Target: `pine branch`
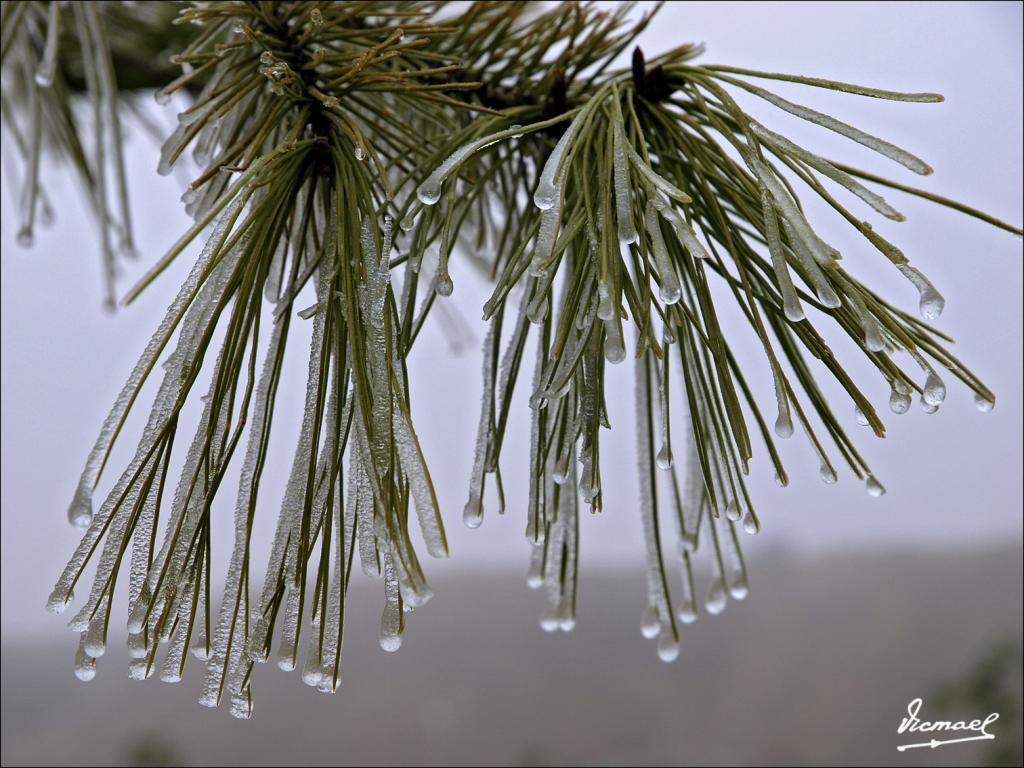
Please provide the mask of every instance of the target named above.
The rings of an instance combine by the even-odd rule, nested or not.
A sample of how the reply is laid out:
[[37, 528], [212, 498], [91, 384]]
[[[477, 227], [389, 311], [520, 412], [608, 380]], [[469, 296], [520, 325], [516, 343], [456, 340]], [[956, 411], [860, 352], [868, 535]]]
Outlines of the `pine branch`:
[[[741, 104], [753, 96], [875, 151], [922, 175], [931, 168], [907, 150], [774, 94], [751, 80], [781, 80], [873, 98], [929, 104], [942, 97], [694, 63], [703, 48], [686, 44], [649, 60], [635, 45], [651, 15], [631, 23], [628, 3], [607, 11], [590, 4], [390, 2], [212, 2], [183, 7], [175, 28], [190, 31], [175, 59], [182, 72], [159, 90], [159, 100], [188, 89], [194, 98], [160, 154], [165, 173], [190, 149], [201, 170], [184, 197], [195, 223], [125, 297], [131, 302], [196, 240], [206, 245], [103, 425], [68, 514], [84, 537], [50, 597], [50, 610], [64, 611], [91, 560], [97, 563], [92, 589], [70, 626], [82, 633], [76, 671], [88, 679], [103, 652], [120, 567], [130, 547], [128, 621], [132, 676], [180, 680], [189, 648], [208, 663], [202, 703], [213, 706], [227, 696], [236, 717], [251, 716], [253, 669], [276, 651], [280, 667], [302, 666], [303, 681], [331, 693], [339, 684], [346, 592], [354, 563], [385, 582], [380, 645], [397, 650], [408, 613], [432, 595], [411, 532], [414, 516], [432, 557], [447, 556], [442, 513], [412, 419], [408, 354], [435, 307], [457, 298], [448, 260], [469, 254], [494, 280], [484, 308], [483, 397], [465, 524], [481, 525], [489, 475], [504, 511], [501, 454], [529, 344], [536, 352], [529, 392], [531, 443], [526, 534], [532, 545], [530, 585], [546, 590], [541, 627], [568, 630], [575, 626], [580, 502], [597, 512], [603, 507], [601, 440], [609, 426], [604, 385], [606, 367], [634, 358], [641, 516], [647, 553], [648, 597], [642, 628], [666, 662], [678, 655], [679, 626], [750, 591], [738, 533], [756, 534], [762, 526], [745, 482], [754, 460], [769, 461], [781, 486], [789, 482], [775, 442], [803, 431], [829, 484], [847, 467], [873, 497], [885, 491], [823, 394], [821, 376], [837, 380], [862, 424], [883, 438], [885, 422], [824, 340], [826, 327], [844, 332], [891, 388], [891, 411], [906, 413], [916, 392], [930, 413], [946, 398], [943, 369], [973, 390], [980, 410], [991, 410], [996, 396], [946, 348], [950, 340], [934, 327], [945, 301], [928, 279], [845, 198], [897, 223], [904, 217], [868, 183], [900, 189], [1020, 234], [1020, 230], [954, 201], [823, 158], [749, 116]], [[94, 150], [83, 150], [71, 108], [79, 59], [89, 99], [116, 114], [111, 66], [126, 58], [137, 30], [129, 11], [14, 2], [4, 6], [4, 70], [14, 85], [4, 119], [53, 124], [52, 130], [23, 132], [28, 169], [37, 168], [44, 143], [74, 153], [107, 238], [129, 232], [127, 206], [115, 218], [103, 204], [111, 190], [103, 152], [118, 152], [116, 118], [99, 126]], [[260, 590], [251, 584], [250, 537], [267, 502], [259, 494], [275, 413], [289, 406], [276, 398], [293, 321], [313, 325], [301, 431]], [[918, 291], [921, 319], [892, 305], [852, 274], [806, 218], [800, 196], [819, 196]], [[137, 448], [96, 511], [91, 501], [129, 412], [159, 362], [163, 378]], [[242, 453], [232, 556], [220, 588], [210, 568], [211, 509], [236, 450]], [[721, 320], [729, 311], [747, 320], [770, 366], [774, 428]], [[203, 412], [179, 477], [169, 477], [180, 413], [199, 398]], [[45, 40], [64, 15], [81, 23], [66, 64]], [[714, 574], [711, 591], [700, 600], [691, 577], [694, 560], [706, 554]], [[31, 172], [22, 213], [28, 233], [43, 197]], [[670, 540], [678, 554], [679, 590], [663, 551]], [[35, 71], [52, 67], [54, 83], [33, 85]], [[210, 379], [206, 396], [194, 394], [204, 363]], [[616, 58], [633, 49], [631, 67], [615, 68]], [[304, 290], [316, 293], [312, 307], [295, 304]], [[684, 406], [669, 413], [674, 385]], [[8, 38], [15, 21], [32, 34]], [[122, 87], [148, 87], [150, 73]]]

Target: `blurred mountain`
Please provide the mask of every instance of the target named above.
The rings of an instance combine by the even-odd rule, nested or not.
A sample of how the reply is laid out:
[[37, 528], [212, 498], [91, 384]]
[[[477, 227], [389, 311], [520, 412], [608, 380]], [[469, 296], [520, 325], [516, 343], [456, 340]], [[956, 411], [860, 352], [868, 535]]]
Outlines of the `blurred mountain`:
[[[873, 765], [973, 765], [995, 754], [998, 761], [1020, 765], [1022, 550], [1019, 540], [1000, 550], [963, 553], [838, 555], [815, 561], [795, 561], [777, 552], [751, 563], [751, 598], [682, 628], [682, 653], [675, 664], [662, 664], [638, 630], [644, 601], [644, 576], [635, 572], [582, 572], [577, 630], [545, 635], [536, 624], [542, 597], [526, 588], [521, 574], [492, 572], [434, 584], [437, 595], [430, 605], [409, 617], [404, 645], [398, 654], [384, 654], [376, 644], [381, 586], [362, 581], [352, 587], [341, 687], [333, 698], [306, 688], [296, 674], [260, 667], [254, 679], [255, 719], [244, 723], [195, 704], [203, 671], [192, 661], [179, 685], [129, 682], [123, 643], [116, 643], [100, 661], [96, 680], [81, 684], [70, 671], [76, 636], [60, 633], [42, 643], [5, 644], [2, 649], [2, 765], [563, 765]], [[987, 715], [990, 701], [1005, 709], [993, 727], [999, 752], [971, 743], [897, 753], [896, 745], [920, 740], [895, 732], [910, 700], [923, 697], [922, 715], [967, 720]], [[993, 653], [1010, 658], [1009, 672], [992, 672]], [[963, 680], [972, 696], [949, 696]]]

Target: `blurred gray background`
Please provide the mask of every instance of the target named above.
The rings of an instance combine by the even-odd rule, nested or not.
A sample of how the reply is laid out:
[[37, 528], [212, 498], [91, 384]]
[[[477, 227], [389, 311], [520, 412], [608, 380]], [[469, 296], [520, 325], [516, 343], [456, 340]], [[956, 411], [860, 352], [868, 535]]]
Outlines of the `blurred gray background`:
[[[275, 668], [259, 671], [255, 723], [241, 724], [195, 704], [198, 667], [178, 686], [130, 682], [116, 637], [92, 684], [80, 684], [71, 673], [76, 636], [41, 608], [77, 537], [63, 515], [101, 420], [192, 261], [186, 254], [131, 307], [110, 318], [100, 310], [100, 271], [94, 235], [78, 191], [56, 166], [43, 169], [59, 217], [28, 252], [17, 247], [9, 147], [5, 147], [2, 207], [2, 763], [447, 763], [542, 764], [843, 763], [1020, 761], [1022, 460], [1022, 264], [1019, 238], [896, 192], [885, 194], [909, 221], [877, 224], [945, 294], [948, 306], [938, 326], [958, 340], [954, 351], [998, 394], [994, 413], [977, 413], [967, 390], [954, 384], [938, 414], [889, 414], [887, 386], [853, 355], [850, 372], [879, 405], [889, 436], [880, 441], [858, 427], [837, 386], [824, 386], [889, 493], [873, 500], [847, 471], [836, 487], [821, 484], [812, 450], [798, 437], [781, 446], [792, 484], [779, 490], [763, 455], [755, 456], [751, 488], [764, 530], [744, 540], [753, 584], [749, 600], [684, 629], [682, 652], [675, 665], [663, 666], [638, 630], [644, 598], [642, 538], [636, 501], [631, 365], [612, 370], [608, 396], [614, 432], [602, 445], [606, 512], [581, 524], [581, 605], [577, 629], [569, 635], [545, 636], [536, 625], [541, 597], [526, 590], [525, 483], [528, 449], [527, 415], [509, 437], [503, 457], [510, 512], [499, 519], [491, 501], [483, 527], [471, 532], [461, 524], [478, 418], [480, 307], [489, 289], [468, 263], [453, 263], [455, 323], [465, 329], [453, 342], [435, 317], [412, 355], [414, 415], [437, 486], [450, 538], [452, 559], [426, 564], [438, 597], [409, 621], [402, 651], [386, 658], [376, 645], [381, 585], [360, 581], [347, 633], [345, 680], [336, 697], [325, 698]], [[1022, 221], [1022, 15], [1020, 3], [692, 3], [669, 3], [640, 42], [649, 56], [685, 41], [706, 41], [705, 62], [812, 75], [896, 89], [940, 91], [947, 101], [932, 105], [885, 102], [764, 81], [772, 89], [906, 147], [936, 167], [934, 176], [922, 180], [860, 147], [737, 92], [740, 103], [767, 125], [822, 154], [961, 200], [1017, 225]], [[141, 259], [120, 278], [123, 292], [188, 226], [179, 198], [187, 176], [157, 177], [158, 146], [136, 128], [127, 149]], [[896, 728], [911, 698], [972, 718], [1002, 707], [993, 753], [968, 745], [898, 754]], [[916, 293], [880, 255], [860, 244], [826, 210], [811, 205], [810, 221], [844, 252], [846, 267], [904, 308], [916, 309]], [[268, 469], [264, 520], [273, 520], [298, 429], [305, 373], [303, 342], [296, 338], [275, 424], [278, 452]], [[725, 319], [740, 356], [760, 372], [762, 354], [742, 323]], [[768, 405], [773, 397], [768, 376], [754, 376], [756, 395]], [[231, 532], [229, 491], [221, 506], [223, 543]], [[176, 110], [152, 106], [153, 117], [170, 127]], [[832, 336], [840, 355], [853, 350]]]

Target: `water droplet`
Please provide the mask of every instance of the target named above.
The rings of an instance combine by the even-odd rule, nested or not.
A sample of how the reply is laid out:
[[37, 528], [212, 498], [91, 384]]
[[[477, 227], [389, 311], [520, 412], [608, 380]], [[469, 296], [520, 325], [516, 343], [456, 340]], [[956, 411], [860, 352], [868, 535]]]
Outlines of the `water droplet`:
[[441, 182], [432, 175], [425, 180], [417, 189], [417, 196], [421, 203], [425, 205], [433, 205], [437, 203], [440, 198], [441, 192]]
[[788, 439], [793, 435], [794, 429], [790, 414], [784, 410], [780, 410], [777, 417], [774, 428], [777, 436], [783, 439]]
[[946, 388], [944, 383], [934, 370], [928, 373], [922, 395], [923, 400], [928, 404], [936, 406], [941, 405], [946, 396]]
[[869, 426], [869, 421], [867, 417], [864, 413], [859, 406], [854, 406], [854, 411], [856, 420], [859, 425], [864, 426]]
[[454, 286], [451, 277], [447, 274], [439, 274], [435, 279], [435, 283], [434, 288], [437, 294], [444, 297], [452, 296]]
[[991, 412], [995, 408], [995, 403], [994, 399], [989, 399], [980, 394], [975, 394], [974, 399], [975, 408], [980, 412], [985, 413]]
[[675, 660], [679, 654], [679, 643], [670, 633], [666, 632], [659, 638], [657, 650], [659, 659], [664, 662], [669, 663]]
[[681, 605], [678, 611], [678, 617], [681, 622], [688, 624], [692, 623], [697, 620], [698, 616], [695, 606], [692, 602], [686, 602]]
[[641, 622], [641, 632], [644, 638], [651, 639], [658, 636], [661, 630], [661, 624], [657, 608], [654, 606], [648, 605], [644, 611]]
[[921, 407], [923, 412], [930, 415], [936, 413], [940, 407], [937, 405], [931, 404], [927, 402], [922, 398], [921, 403]]
[[783, 488], [788, 486], [788, 479], [778, 472], [776, 472], [774, 476], [775, 481], [778, 487]]
[[830, 485], [837, 482], [837, 475], [835, 471], [828, 463], [823, 461], [820, 466], [819, 474], [823, 482]]
[[890, 410], [896, 414], [903, 414], [907, 412], [911, 406], [912, 402], [911, 396], [893, 389], [889, 400]]
[[721, 578], [717, 578], [712, 585], [705, 603], [705, 608], [710, 614], [715, 615], [722, 613], [727, 605], [728, 595], [724, 584]]
[[741, 519], [742, 515], [738, 505], [735, 500], [730, 500], [726, 506], [725, 515], [726, 518], [731, 521], [738, 521]]
[[613, 320], [605, 321], [606, 336], [604, 344], [604, 355], [607, 361], [613, 364], [621, 363], [626, 358], [626, 350], [622, 335], [621, 327], [617, 321]]
[[165, 106], [170, 103], [171, 99], [171, 94], [167, 93], [163, 89], [159, 89], [154, 92], [154, 99], [157, 104], [161, 106]]
[[415, 209], [409, 211], [406, 216], [403, 217], [400, 222], [400, 227], [405, 233], [411, 230], [415, 227], [416, 219], [416, 214]]
[[869, 474], [866, 479], [865, 484], [868, 494], [873, 497], [879, 497], [885, 494], [885, 488], [874, 476]]
[[540, 618], [540, 626], [544, 632], [553, 632], [557, 630], [559, 625], [558, 617], [553, 609], [548, 606], [543, 612]]
[[96, 659], [88, 655], [80, 645], [75, 657], [74, 672], [76, 677], [80, 680], [86, 682], [94, 679], [96, 672]]
[[756, 535], [760, 529], [760, 525], [758, 520], [750, 511], [744, 516], [743, 523], [743, 528], [746, 533], [752, 535]]
[[398, 651], [400, 648], [402, 643], [402, 639], [401, 635], [393, 634], [395, 635], [382, 633], [379, 640], [380, 646], [384, 651], [391, 653]]
[[744, 579], [733, 584], [729, 588], [729, 594], [735, 599], [739, 601], [743, 600], [749, 595], [749, 586]]
[[667, 443], [662, 445], [662, 446], [657, 455], [656, 460], [657, 465], [660, 469], [665, 470], [671, 469], [673, 462], [673, 457], [670, 449]]

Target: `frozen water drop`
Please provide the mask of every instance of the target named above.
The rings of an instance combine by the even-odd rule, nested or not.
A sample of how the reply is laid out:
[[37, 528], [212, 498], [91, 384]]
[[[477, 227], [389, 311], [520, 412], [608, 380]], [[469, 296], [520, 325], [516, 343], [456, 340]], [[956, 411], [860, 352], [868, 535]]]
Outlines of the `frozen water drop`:
[[154, 92], [154, 99], [157, 104], [161, 106], [165, 106], [171, 102], [171, 94], [162, 89], [159, 89]]
[[402, 637], [398, 634], [385, 634], [383, 631], [379, 639], [380, 647], [385, 651], [390, 653], [398, 651], [400, 649], [402, 642]]
[[774, 427], [777, 436], [784, 439], [790, 438], [794, 434], [794, 429], [791, 417], [788, 411], [780, 409]]
[[471, 498], [464, 507], [463, 514], [463, 520], [466, 526], [472, 529], [478, 528], [482, 524], [483, 518], [483, 510], [481, 500], [476, 498]]
[[896, 414], [903, 414], [907, 412], [911, 406], [912, 402], [912, 398], [909, 394], [903, 393], [893, 389], [890, 396], [889, 402], [890, 410]]
[[433, 205], [437, 203], [440, 198], [441, 192], [441, 181], [431, 174], [417, 189], [417, 196], [421, 203], [425, 205]]
[[73, 592], [67, 591], [58, 585], [49, 596], [46, 606], [47, 611], [54, 614], [61, 614], [66, 610], [67, 606], [74, 598]]
[[678, 617], [681, 622], [688, 624], [695, 622], [698, 617], [694, 604], [691, 602], [686, 602], [681, 605], [678, 611]]
[[823, 482], [827, 484], [835, 484], [837, 481], [837, 475], [835, 471], [828, 463], [823, 461], [820, 466], [819, 474]]
[[540, 620], [540, 626], [544, 632], [553, 632], [557, 630], [559, 625], [559, 621], [555, 611], [549, 607], [543, 611]]
[[980, 394], [975, 394], [974, 399], [975, 408], [980, 412], [985, 413], [991, 412], [995, 408], [995, 403], [994, 399], [990, 399]]
[[153, 667], [149, 665], [146, 659], [139, 659], [130, 661], [128, 671], [128, 677], [135, 681], [142, 681], [150, 677], [154, 671]]
[[128, 658], [137, 659], [145, 658], [148, 652], [145, 640], [145, 636], [141, 633], [129, 633], [127, 640]]
[[735, 522], [741, 520], [742, 514], [735, 500], [730, 500], [727, 505], [725, 512], [725, 515], [728, 520]]
[[944, 383], [933, 369], [928, 374], [923, 391], [922, 398], [928, 405], [940, 406], [946, 396], [946, 388]]
[[704, 606], [708, 612], [713, 615], [717, 615], [723, 612], [727, 604], [728, 595], [724, 584], [720, 577], [713, 582]]
[[651, 639], [658, 636], [661, 630], [661, 624], [657, 608], [650, 604], [645, 610], [642, 617], [641, 626], [641, 632], [644, 638]]
[[854, 411], [856, 420], [859, 425], [864, 426], [869, 426], [869, 421], [867, 417], [864, 413], [859, 406], [854, 406]]
[[873, 497], [879, 497], [885, 494], [885, 488], [874, 476], [869, 474], [866, 479], [865, 484], [866, 489], [869, 495]]
[[748, 512], [744, 517], [742, 525], [744, 530], [747, 534], [754, 535], [758, 533], [760, 529], [759, 523], [756, 517], [752, 513]]
[[659, 469], [668, 470], [672, 468], [673, 462], [673, 458], [672, 453], [667, 443], [664, 443], [658, 453], [656, 458], [656, 462]]
[[74, 672], [76, 677], [80, 680], [84, 682], [90, 681], [95, 678], [96, 672], [96, 659], [90, 656], [80, 647], [75, 656]]
[[617, 321], [613, 320], [605, 321], [606, 336], [604, 344], [604, 355], [607, 361], [614, 364], [622, 363], [626, 356], [626, 350], [622, 335], [621, 327]]
[[434, 289], [438, 295], [445, 297], [451, 296], [453, 292], [453, 283], [451, 277], [447, 274], [439, 274], [435, 279]]
[[659, 638], [657, 650], [659, 659], [664, 662], [669, 663], [675, 660], [679, 654], [679, 643], [671, 634], [666, 632]]
[[729, 589], [729, 594], [735, 599], [739, 601], [743, 600], [749, 595], [749, 587], [745, 580], [742, 580], [731, 585]]

